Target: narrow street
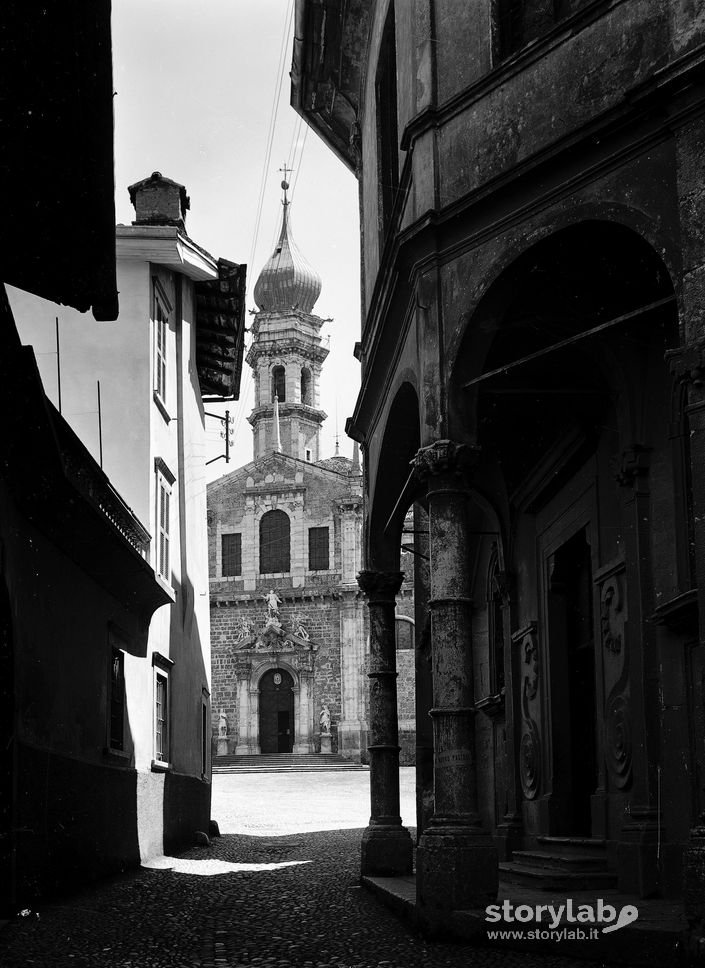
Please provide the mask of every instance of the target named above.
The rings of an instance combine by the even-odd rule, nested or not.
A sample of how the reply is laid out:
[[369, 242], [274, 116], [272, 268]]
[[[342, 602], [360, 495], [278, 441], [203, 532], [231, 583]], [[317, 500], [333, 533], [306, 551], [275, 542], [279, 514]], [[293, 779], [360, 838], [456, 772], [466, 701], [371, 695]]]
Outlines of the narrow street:
[[[0, 964], [5, 968], [78, 968], [207, 968], [257, 965], [311, 968], [410, 968], [414, 966], [460, 966], [541, 965], [567, 968], [577, 963], [564, 958], [528, 957], [525, 953], [479, 950], [452, 944], [429, 943], [415, 936], [359, 885], [359, 839], [368, 818], [368, 772], [343, 773], [234, 774], [214, 777], [213, 814], [223, 834], [208, 847], [195, 848], [177, 858], [163, 857], [150, 866], [101, 883], [77, 895], [43, 906], [4, 928], [0, 936]], [[402, 816], [409, 825], [413, 819], [413, 771], [402, 769]]]

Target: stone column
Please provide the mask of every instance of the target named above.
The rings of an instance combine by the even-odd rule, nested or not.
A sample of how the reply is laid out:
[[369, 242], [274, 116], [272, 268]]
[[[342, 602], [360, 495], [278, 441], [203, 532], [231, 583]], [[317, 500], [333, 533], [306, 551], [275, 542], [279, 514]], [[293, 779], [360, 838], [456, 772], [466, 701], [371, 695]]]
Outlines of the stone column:
[[434, 785], [434, 813], [420, 840], [417, 856], [417, 905], [420, 922], [427, 927], [439, 926], [453, 910], [482, 908], [496, 897], [498, 886], [498, 855], [489, 833], [482, 826], [478, 808], [472, 644], [471, 599], [472, 542], [467, 521], [468, 482], [467, 475], [478, 459], [478, 450], [441, 439], [417, 452], [415, 463], [416, 474], [427, 487], [429, 525], [431, 640], [433, 687]]
[[[702, 469], [705, 464], [705, 337], [693, 340], [680, 349], [669, 354], [672, 374], [688, 387], [688, 427], [689, 431], [695, 551], [695, 567], [697, 584], [699, 633], [698, 646], [702, 650], [705, 638], [705, 523], [705, 478]], [[700, 958], [705, 948], [705, 791], [695, 782], [695, 804], [696, 812], [684, 856], [684, 911], [690, 930], [689, 953]], [[694, 683], [695, 701], [705, 705], [705, 690], [702, 683]], [[702, 735], [694, 737], [697, 743], [703, 743]], [[705, 271], [699, 276], [704, 282]]]
[[239, 755], [247, 755], [252, 753], [250, 727], [250, 684], [249, 680], [250, 674], [250, 663], [237, 669], [238, 683], [238, 738], [235, 753]]
[[369, 876], [390, 876], [410, 873], [412, 869], [412, 843], [409, 833], [401, 824], [399, 789], [399, 755], [396, 683], [395, 598], [403, 579], [403, 573], [364, 570], [358, 574], [358, 584], [367, 597], [370, 615], [369, 718], [371, 743], [369, 747], [370, 761], [371, 817], [362, 839], [362, 874]]
[[297, 732], [295, 738], [294, 752], [298, 754], [308, 754], [313, 752], [312, 723], [312, 698], [312, 685], [313, 675], [311, 671], [301, 669], [299, 673], [300, 686], [298, 700]]

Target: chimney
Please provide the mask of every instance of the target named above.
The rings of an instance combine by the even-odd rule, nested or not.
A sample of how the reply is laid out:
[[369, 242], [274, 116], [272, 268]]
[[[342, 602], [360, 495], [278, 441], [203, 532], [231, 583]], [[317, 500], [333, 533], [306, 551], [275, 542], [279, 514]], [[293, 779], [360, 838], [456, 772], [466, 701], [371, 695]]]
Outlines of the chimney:
[[153, 172], [151, 176], [128, 187], [130, 199], [135, 208], [136, 218], [132, 225], [173, 225], [185, 231], [185, 215], [190, 206], [190, 200], [186, 193], [185, 187], [165, 177], [159, 172]]

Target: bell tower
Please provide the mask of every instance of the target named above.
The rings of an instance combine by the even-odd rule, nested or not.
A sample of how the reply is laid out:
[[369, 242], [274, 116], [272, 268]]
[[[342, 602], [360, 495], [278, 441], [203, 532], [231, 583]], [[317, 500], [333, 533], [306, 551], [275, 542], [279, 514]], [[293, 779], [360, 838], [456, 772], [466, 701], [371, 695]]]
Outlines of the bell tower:
[[252, 327], [252, 342], [245, 360], [253, 369], [255, 393], [254, 407], [248, 419], [253, 429], [255, 459], [276, 451], [314, 463], [320, 459], [319, 446], [320, 428], [327, 415], [319, 407], [319, 383], [322, 364], [330, 351], [321, 342], [320, 331], [324, 321], [311, 312], [321, 290], [321, 279], [299, 252], [292, 238], [287, 192], [290, 184], [285, 179], [281, 184], [284, 194], [281, 232], [273, 254], [262, 269], [254, 289], [254, 299], [258, 308]]

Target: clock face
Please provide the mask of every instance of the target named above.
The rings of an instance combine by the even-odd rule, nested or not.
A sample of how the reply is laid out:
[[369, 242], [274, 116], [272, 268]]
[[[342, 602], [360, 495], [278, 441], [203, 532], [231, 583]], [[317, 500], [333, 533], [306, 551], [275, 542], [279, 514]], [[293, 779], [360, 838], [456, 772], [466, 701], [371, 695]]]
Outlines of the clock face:
[[282, 679], [281, 673], [277, 672], [275, 672], [273, 678], [274, 684], [277, 686], [281, 685]]

